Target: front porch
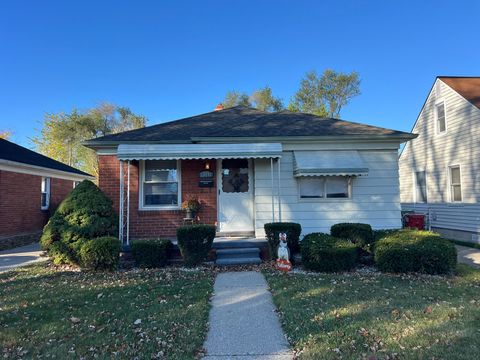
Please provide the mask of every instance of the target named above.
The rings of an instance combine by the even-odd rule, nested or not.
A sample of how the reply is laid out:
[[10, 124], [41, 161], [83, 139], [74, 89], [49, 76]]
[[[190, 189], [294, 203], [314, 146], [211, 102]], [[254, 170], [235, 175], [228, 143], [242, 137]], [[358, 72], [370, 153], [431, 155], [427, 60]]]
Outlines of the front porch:
[[125, 247], [129, 246], [130, 238], [174, 237], [178, 227], [189, 223], [182, 208], [182, 202], [196, 197], [203, 206], [193, 222], [215, 225], [218, 232], [213, 248], [221, 250], [255, 247], [261, 250], [266, 247], [266, 243], [258, 229], [263, 229], [263, 225], [257, 226], [255, 214], [255, 169], [257, 160], [261, 159], [270, 166], [271, 187], [270, 191], [271, 199], [272, 221], [281, 221], [280, 166], [282, 147], [280, 143], [255, 144], [226, 144], [120, 145], [117, 152], [119, 181], [118, 207], [119, 211], [119, 238]]
[[[258, 263], [269, 259], [269, 252], [268, 243], [265, 238], [245, 237], [224, 237], [220, 236], [215, 238], [213, 242], [209, 257], [209, 261], [213, 261], [217, 265], [232, 265], [253, 264]], [[169, 253], [172, 262], [181, 262], [181, 256], [176, 239], [172, 238], [171, 240], [173, 245], [170, 254]]]

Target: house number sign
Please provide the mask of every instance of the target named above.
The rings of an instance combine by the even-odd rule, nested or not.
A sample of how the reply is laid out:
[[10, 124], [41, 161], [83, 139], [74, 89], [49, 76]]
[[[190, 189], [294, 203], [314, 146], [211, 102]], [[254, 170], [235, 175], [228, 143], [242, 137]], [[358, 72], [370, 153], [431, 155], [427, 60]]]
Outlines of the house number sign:
[[206, 170], [204, 170], [199, 173], [199, 187], [213, 187], [214, 185], [214, 174], [212, 171]]

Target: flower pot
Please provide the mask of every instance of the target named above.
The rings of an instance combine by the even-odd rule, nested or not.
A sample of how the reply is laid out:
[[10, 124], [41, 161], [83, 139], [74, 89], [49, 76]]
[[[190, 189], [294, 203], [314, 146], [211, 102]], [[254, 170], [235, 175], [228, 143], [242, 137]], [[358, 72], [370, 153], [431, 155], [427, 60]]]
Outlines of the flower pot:
[[194, 219], [195, 214], [194, 213], [191, 209], [187, 209], [186, 212], [186, 219]]

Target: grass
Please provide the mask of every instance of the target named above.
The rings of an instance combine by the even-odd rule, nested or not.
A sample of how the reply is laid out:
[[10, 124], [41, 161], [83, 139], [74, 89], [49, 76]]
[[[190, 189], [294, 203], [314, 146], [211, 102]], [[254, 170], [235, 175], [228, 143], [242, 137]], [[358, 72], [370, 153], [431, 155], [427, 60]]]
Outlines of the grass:
[[54, 270], [45, 262], [0, 275], [0, 345], [2, 358], [44, 358], [77, 359], [81, 358], [124, 359], [145, 358], [193, 359], [201, 348], [206, 334], [209, 306], [209, 298], [212, 294], [214, 273], [201, 271], [182, 271], [177, 269], [139, 270], [93, 273]]
[[452, 277], [400, 275], [373, 273], [366, 274], [354, 273], [305, 275], [301, 274], [284, 274], [265, 272], [273, 297], [281, 316], [284, 329], [292, 345], [302, 359], [477, 359], [480, 352], [480, 271], [461, 264], [458, 268], [458, 276]]

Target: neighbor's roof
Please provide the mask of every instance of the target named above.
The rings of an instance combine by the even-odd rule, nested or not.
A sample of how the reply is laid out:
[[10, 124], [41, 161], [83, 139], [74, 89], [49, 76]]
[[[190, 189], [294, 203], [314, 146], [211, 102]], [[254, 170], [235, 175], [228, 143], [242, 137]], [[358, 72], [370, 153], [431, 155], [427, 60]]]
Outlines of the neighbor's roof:
[[91, 177], [92, 176], [88, 174], [72, 167], [28, 149], [4, 139], [0, 139], [0, 161], [3, 160], [35, 166], [55, 170]]
[[480, 77], [458, 77], [442, 76], [437, 77], [444, 82], [468, 101], [478, 108], [480, 108]]
[[414, 134], [330, 118], [323, 118], [310, 114], [285, 111], [271, 113], [244, 106], [237, 106], [228, 109], [216, 111], [134, 130], [109, 135], [87, 141], [85, 145], [92, 145], [112, 144], [126, 142], [184, 142], [201, 141], [216, 138], [264, 138], [350, 136], [371, 137], [388, 137], [404, 139], [415, 138]]

